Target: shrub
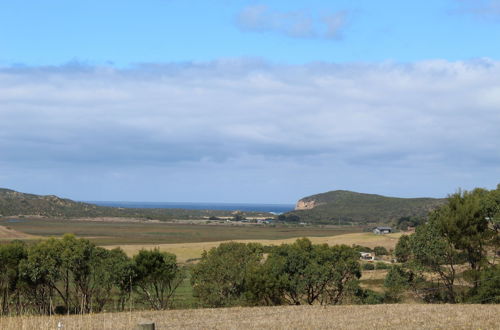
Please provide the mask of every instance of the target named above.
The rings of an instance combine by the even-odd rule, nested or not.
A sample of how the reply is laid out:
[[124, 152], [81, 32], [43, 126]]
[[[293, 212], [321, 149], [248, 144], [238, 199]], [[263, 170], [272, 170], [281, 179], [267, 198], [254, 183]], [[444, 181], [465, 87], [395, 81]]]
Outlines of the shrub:
[[378, 246], [373, 249], [374, 253], [378, 256], [388, 255], [389, 253], [386, 248], [381, 246]]
[[372, 263], [366, 263], [362, 264], [362, 269], [365, 270], [373, 270], [375, 269], [375, 265]]
[[378, 270], [389, 269], [390, 267], [389, 265], [383, 262], [377, 262], [375, 266], [376, 269]]

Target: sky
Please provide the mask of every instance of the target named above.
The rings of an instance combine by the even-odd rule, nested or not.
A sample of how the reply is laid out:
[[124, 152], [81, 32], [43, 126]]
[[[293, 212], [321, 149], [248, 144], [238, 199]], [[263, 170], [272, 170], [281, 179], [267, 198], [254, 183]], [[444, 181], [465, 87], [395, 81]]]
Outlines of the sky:
[[52, 194], [78, 200], [181, 202], [290, 203], [311, 194], [340, 189], [402, 197], [443, 197], [460, 189], [493, 188], [500, 182], [500, 0], [452, 0], [411, 2], [380, 0], [339, 1], [171, 0], [88, 0], [0, 1], [0, 187], [38, 194]]

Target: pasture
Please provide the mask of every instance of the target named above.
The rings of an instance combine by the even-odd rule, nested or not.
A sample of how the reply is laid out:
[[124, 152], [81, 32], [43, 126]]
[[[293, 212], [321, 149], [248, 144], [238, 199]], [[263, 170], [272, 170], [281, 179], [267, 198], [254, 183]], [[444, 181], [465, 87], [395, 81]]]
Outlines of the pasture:
[[301, 237], [309, 237], [313, 243], [318, 244], [326, 243], [330, 245], [341, 244], [351, 245], [356, 244], [370, 247], [383, 246], [392, 250], [395, 246], [400, 234], [380, 235], [375, 235], [370, 232], [362, 232], [363, 228], [355, 226], [331, 226], [327, 227], [282, 225], [273, 226], [265, 225], [256, 225], [199, 221], [199, 223], [179, 222], [124, 221], [119, 219], [98, 221], [92, 220], [73, 220], [26, 218], [19, 219], [0, 219], [0, 240], [7, 241], [15, 239], [31, 240], [52, 237], [60, 237], [66, 233], [71, 233], [81, 238], [86, 238], [98, 245], [110, 248], [121, 247], [130, 257], [142, 249], [149, 249], [158, 248], [162, 251], [176, 254], [179, 262], [183, 263], [189, 260], [201, 257], [202, 252], [217, 246], [222, 242], [235, 241], [246, 243], [251, 242], [257, 242], [266, 245], [278, 245], [284, 243], [290, 243]]
[[342, 329], [498, 329], [500, 321], [500, 305], [444, 305], [400, 304], [398, 305], [362, 305], [320, 306], [245, 307], [206, 309], [173, 310], [156, 312], [146, 311], [66, 316], [29, 316], [0, 318], [0, 328], [5, 330], [24, 329], [56, 329], [59, 322], [64, 330], [81, 329], [133, 329], [135, 325], [144, 320], [154, 321], [157, 329], [319, 329]]
[[[94, 220], [72, 220], [29, 218], [13, 219], [0, 219], [0, 225], [23, 234], [42, 237], [59, 237], [67, 233], [72, 233], [81, 238], [89, 239], [98, 245], [120, 245], [165, 244], [215, 242], [231, 240], [278, 240], [299, 237], [325, 237], [351, 233], [361, 232], [363, 228], [354, 226], [331, 227], [280, 225], [276, 226], [223, 223], [204, 221], [200, 221], [193, 223], [184, 221], [174, 222], [142, 221], [128, 221], [120, 219], [98, 221]], [[8, 235], [3, 235], [2, 238], [9, 239]], [[13, 236], [12, 239], [19, 238]]]

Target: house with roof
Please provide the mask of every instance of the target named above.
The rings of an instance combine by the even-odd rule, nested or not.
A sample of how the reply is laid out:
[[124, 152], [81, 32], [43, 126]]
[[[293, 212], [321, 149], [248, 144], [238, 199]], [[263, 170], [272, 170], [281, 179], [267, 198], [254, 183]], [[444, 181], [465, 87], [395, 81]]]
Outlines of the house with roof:
[[393, 229], [390, 227], [379, 227], [381, 226], [374, 228], [373, 231], [374, 234], [388, 234], [393, 232]]

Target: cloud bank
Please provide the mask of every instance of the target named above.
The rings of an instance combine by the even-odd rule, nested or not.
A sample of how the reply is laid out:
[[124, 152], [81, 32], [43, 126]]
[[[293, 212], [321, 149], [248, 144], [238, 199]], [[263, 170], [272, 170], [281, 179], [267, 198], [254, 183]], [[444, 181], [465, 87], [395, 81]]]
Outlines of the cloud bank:
[[293, 66], [274, 65], [263, 61], [234, 59], [203, 63], [167, 64], [146, 64], [127, 69], [88, 66], [75, 64], [58, 67], [4, 68], [0, 70], [0, 185], [34, 192], [55, 193], [82, 199], [106, 199], [196, 201], [238, 201], [277, 202], [292, 201], [306, 194], [340, 188], [407, 196], [444, 195], [461, 186], [496, 185], [500, 174], [500, 62], [485, 60], [465, 62], [430, 61], [407, 64], [388, 63], [370, 64], [338, 64], [321, 63]]
[[242, 31], [263, 32], [273, 32], [295, 38], [308, 38], [339, 39], [341, 36], [341, 32], [345, 25], [346, 21], [346, 12], [337, 12], [332, 14], [324, 15], [319, 19], [307, 11], [303, 10], [291, 11], [279, 11], [273, 10], [265, 5], [253, 5], [244, 8], [237, 16], [236, 24]]

